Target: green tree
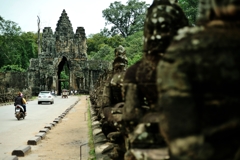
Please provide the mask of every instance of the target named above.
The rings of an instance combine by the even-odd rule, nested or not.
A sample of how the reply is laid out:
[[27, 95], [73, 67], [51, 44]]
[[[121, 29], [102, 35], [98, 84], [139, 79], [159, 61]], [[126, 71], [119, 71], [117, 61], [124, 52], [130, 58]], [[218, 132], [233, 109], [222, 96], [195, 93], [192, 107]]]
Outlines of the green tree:
[[125, 47], [128, 60], [128, 65], [130, 66], [134, 64], [136, 62], [142, 58], [143, 52], [143, 31], [141, 31], [134, 33], [134, 34], [127, 37], [124, 46]]
[[[106, 26], [111, 24], [111, 29], [110, 31], [112, 35], [120, 34], [124, 37], [126, 37], [133, 34], [138, 31], [143, 30], [143, 26], [147, 7], [150, 5], [145, 3], [147, 2], [141, 2], [137, 0], [129, 0], [126, 5], [124, 5], [120, 2], [116, 1], [115, 2], [110, 4], [109, 8], [106, 9], [102, 11], [103, 16], [106, 20]], [[103, 31], [107, 31], [106, 29]]]
[[139, 31], [131, 35], [126, 38], [124, 38], [118, 35], [116, 35], [112, 37], [107, 37], [99, 33], [94, 35], [92, 35], [87, 39], [88, 51], [88, 57], [89, 59], [98, 60], [103, 60], [112, 61], [114, 58], [114, 49], [120, 45], [122, 45], [126, 50], [129, 65], [132, 65], [142, 57], [143, 43], [143, 31]]
[[19, 38], [20, 33], [21, 35], [21, 31], [20, 27], [18, 27], [16, 23], [11, 21], [8, 21], [4, 20], [1, 16], [1, 22], [0, 20], [1, 25], [0, 30], [0, 67], [1, 67], [5, 65], [12, 64], [14, 65], [18, 59], [18, 54], [17, 49], [19, 45], [15, 45], [20, 41]]
[[14, 65], [6, 65], [0, 68], [0, 72], [25, 72], [26, 70], [22, 68], [18, 67], [20, 66]]
[[87, 40], [88, 50], [88, 58], [91, 59], [100, 60], [98, 59], [105, 60], [113, 60], [114, 50], [114, 49], [120, 45], [124, 45], [122, 44], [125, 43], [125, 39], [121, 36], [117, 35], [110, 37], [106, 36], [101, 33], [97, 33], [99, 34], [91, 34]]
[[30, 32], [26, 32], [25, 34], [25, 32], [21, 34], [20, 37], [22, 41], [21, 45], [22, 47], [21, 52], [22, 50], [21, 55], [22, 53], [21, 62], [23, 68], [27, 69], [29, 65], [29, 62], [30, 58], [37, 58], [38, 54], [38, 47], [36, 41], [37, 43], [37, 34], [35, 33]]
[[[69, 67], [68, 69], [66, 62], [61, 73], [60, 74], [60, 78], [63, 79], [69, 79]], [[69, 89], [69, 81], [63, 81], [65, 82], [61, 82], [61, 88], [64, 89]]]
[[197, 9], [198, 5], [198, 1], [200, 0], [179, 0], [179, 4], [185, 13], [191, 25], [195, 25], [196, 21], [197, 12], [198, 8]]
[[22, 32], [20, 27], [15, 22], [7, 20], [4, 20], [1, 16], [0, 18], [0, 67], [6, 66], [9, 65], [16, 65], [20, 68], [22, 68], [27, 69], [29, 65], [29, 59], [37, 57], [37, 49], [36, 38], [36, 34], [29, 32], [26, 33]]

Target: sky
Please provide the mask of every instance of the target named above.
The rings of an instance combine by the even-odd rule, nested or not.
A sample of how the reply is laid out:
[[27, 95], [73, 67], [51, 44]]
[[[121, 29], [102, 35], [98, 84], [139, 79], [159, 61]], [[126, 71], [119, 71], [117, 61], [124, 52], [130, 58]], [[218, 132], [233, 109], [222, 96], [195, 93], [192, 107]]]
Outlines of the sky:
[[[56, 28], [56, 25], [64, 8], [65, 9], [73, 28], [75, 34], [77, 27], [84, 27], [86, 35], [95, 34], [100, 32], [100, 30], [104, 28], [105, 24], [105, 20], [102, 16], [102, 11], [110, 6], [110, 3], [113, 3], [115, 1], [121, 1], [122, 4], [126, 4], [127, 0], [0, 0], [0, 14], [5, 20], [9, 20], [15, 22], [20, 26], [22, 31], [26, 32], [30, 31], [33, 32], [37, 32], [38, 28], [37, 21], [38, 20], [37, 16], [39, 16], [41, 23], [40, 27], [42, 31], [46, 27], [51, 27], [54, 33]], [[153, 0], [138, 0], [140, 1], [144, 1], [148, 4], [152, 4]]]

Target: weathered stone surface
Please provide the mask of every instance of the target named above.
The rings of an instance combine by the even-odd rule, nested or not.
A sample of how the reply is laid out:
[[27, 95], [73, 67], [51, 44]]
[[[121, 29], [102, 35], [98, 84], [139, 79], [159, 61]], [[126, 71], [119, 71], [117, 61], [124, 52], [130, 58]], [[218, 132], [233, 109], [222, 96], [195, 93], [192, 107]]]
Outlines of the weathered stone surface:
[[55, 122], [50, 123], [51, 125], [56, 126], [58, 124]]
[[[7, 104], [13, 102], [15, 97], [16, 97], [18, 92], [21, 91], [26, 99], [28, 100], [32, 95], [31, 89], [32, 88], [28, 87], [28, 82], [26, 78], [27, 77], [27, 73], [9, 72], [3, 72], [5, 73], [0, 73], [0, 103], [5, 103]], [[19, 80], [20, 79], [22, 80]]]
[[[58, 95], [62, 94], [61, 93], [61, 82], [65, 81], [69, 81], [69, 89], [78, 91], [78, 93], [88, 93], [90, 88], [95, 82], [101, 72], [108, 66], [108, 62], [98, 61], [89, 61], [87, 58], [87, 50], [85, 30], [84, 27], [78, 27], [75, 34], [73, 31], [72, 25], [67, 14], [64, 9], [58, 21], [57, 26], [55, 33], [50, 27], [45, 27], [43, 30], [41, 47], [42, 52], [40, 54], [37, 59], [31, 59], [30, 62], [28, 78], [30, 86], [34, 88], [34, 93], [38, 93], [39, 90], [57, 90]], [[69, 79], [60, 79], [60, 74], [63, 69], [65, 64], [70, 72]]]
[[101, 133], [102, 133], [102, 129], [100, 128], [97, 128], [93, 129], [93, 135], [95, 136]]
[[46, 137], [46, 133], [42, 132], [40, 132], [34, 136], [38, 137], [42, 137], [40, 138], [43, 139]]
[[46, 128], [50, 130], [53, 128], [53, 124], [49, 124], [44, 127], [45, 128]]
[[28, 140], [27, 144], [30, 145], [36, 145], [40, 142], [41, 138], [42, 137], [32, 137], [32, 138]]
[[54, 118], [56, 119], [52, 122], [60, 123], [62, 120], [63, 119], [58, 118]]
[[[104, 61], [100, 61], [88, 60], [87, 55], [87, 51], [86, 36], [84, 27], [78, 27], [75, 33], [73, 31], [72, 25], [67, 14], [64, 9], [58, 21], [56, 31], [54, 33], [51, 27], [44, 27], [42, 34], [41, 49], [38, 58], [34, 58], [30, 59], [29, 67], [26, 72], [12, 72], [0, 73], [0, 103], [12, 101], [15, 96], [17, 92], [21, 91], [25, 96], [26, 99], [31, 98], [32, 95], [37, 96], [40, 90], [50, 90], [55, 91], [59, 96], [61, 93], [61, 82], [68, 81], [69, 83], [69, 90], [74, 90], [78, 93], [89, 93], [90, 88], [95, 84], [100, 74], [102, 74], [104, 70], [108, 68], [109, 62]], [[60, 76], [61, 71], [63, 71], [64, 65], [69, 71], [69, 79], [61, 79]]]
[[12, 151], [12, 155], [15, 155], [19, 157], [23, 157], [28, 154], [31, 150], [31, 146], [21, 146]]
[[47, 128], [43, 128], [45, 129], [42, 129], [38, 132], [42, 132], [47, 133], [49, 132], [49, 129]]

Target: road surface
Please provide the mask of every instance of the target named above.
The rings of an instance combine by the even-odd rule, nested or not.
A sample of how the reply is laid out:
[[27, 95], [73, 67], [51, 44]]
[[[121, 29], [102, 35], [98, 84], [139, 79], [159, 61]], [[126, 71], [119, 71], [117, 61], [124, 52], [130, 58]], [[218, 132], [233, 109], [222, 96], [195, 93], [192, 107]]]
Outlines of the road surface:
[[63, 113], [63, 112], [77, 101], [79, 97], [77, 96], [71, 96], [67, 99], [63, 99], [59, 96], [55, 97], [54, 104], [44, 104], [38, 105], [37, 100], [27, 102], [27, 115], [23, 121], [23, 119], [19, 120], [16, 119], [14, 113], [14, 105], [0, 106], [0, 160], [11, 154], [13, 150], [21, 146], [27, 145], [27, 140], [35, 136], [42, 129], [48, 124], [54, 122], [52, 121]]

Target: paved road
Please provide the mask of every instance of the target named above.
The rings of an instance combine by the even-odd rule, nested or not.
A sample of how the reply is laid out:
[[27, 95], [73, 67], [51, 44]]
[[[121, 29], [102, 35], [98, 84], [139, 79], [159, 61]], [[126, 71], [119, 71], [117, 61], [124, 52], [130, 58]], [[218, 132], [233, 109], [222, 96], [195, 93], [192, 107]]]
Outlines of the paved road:
[[20, 146], [27, 145], [27, 141], [34, 136], [49, 123], [53, 122], [54, 119], [61, 115], [64, 111], [78, 100], [78, 96], [71, 96], [67, 99], [63, 99], [59, 96], [54, 99], [54, 104], [46, 104], [38, 105], [36, 100], [28, 102], [27, 107], [27, 115], [24, 120], [22, 119], [18, 121], [15, 117], [14, 112], [14, 105], [1, 106], [0, 109], [0, 160], [10, 155], [12, 151]]

